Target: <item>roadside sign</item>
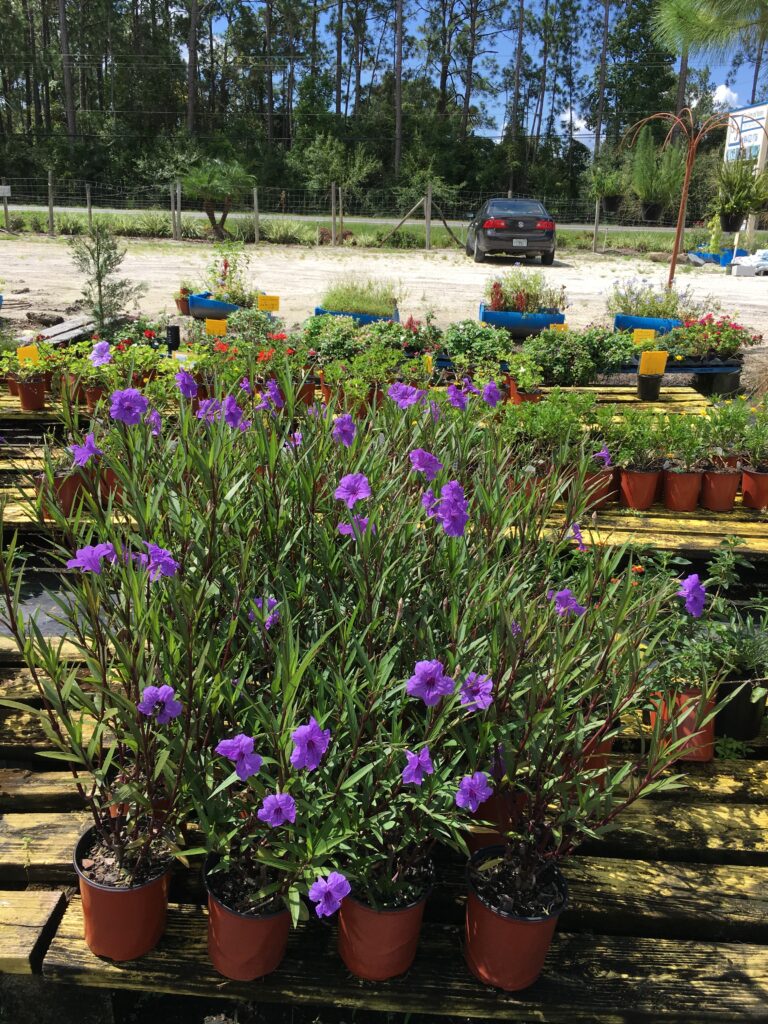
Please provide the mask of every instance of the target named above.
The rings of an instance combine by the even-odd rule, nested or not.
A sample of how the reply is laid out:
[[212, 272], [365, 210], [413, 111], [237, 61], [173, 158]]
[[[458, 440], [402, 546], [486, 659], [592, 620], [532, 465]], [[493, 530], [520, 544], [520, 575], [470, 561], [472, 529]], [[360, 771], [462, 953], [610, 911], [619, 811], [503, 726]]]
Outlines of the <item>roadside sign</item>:
[[11, 195], [11, 185], [0, 185], [0, 198], [9, 198]]
[[279, 296], [273, 295], [259, 294], [257, 300], [257, 308], [261, 311], [275, 312], [279, 311], [280, 305], [280, 300]]

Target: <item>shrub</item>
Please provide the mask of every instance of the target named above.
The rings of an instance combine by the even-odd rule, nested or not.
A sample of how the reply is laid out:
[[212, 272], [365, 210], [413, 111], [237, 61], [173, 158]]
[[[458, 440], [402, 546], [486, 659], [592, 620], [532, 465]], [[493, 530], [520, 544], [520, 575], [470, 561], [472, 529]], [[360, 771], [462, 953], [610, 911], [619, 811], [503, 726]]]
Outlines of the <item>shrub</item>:
[[80, 238], [72, 238], [69, 243], [74, 264], [87, 278], [83, 291], [84, 300], [94, 318], [98, 330], [102, 331], [125, 310], [126, 306], [137, 299], [145, 290], [147, 286], [132, 283], [117, 276], [125, 255], [125, 250], [120, 248], [107, 228], [95, 223], [93, 229], [86, 235]]
[[187, 240], [204, 240], [207, 236], [207, 229], [205, 224], [200, 218], [194, 217], [183, 217], [181, 223], [181, 238]]
[[321, 299], [321, 306], [325, 309], [348, 313], [357, 313], [391, 317], [398, 304], [397, 288], [393, 282], [386, 280], [379, 280], [361, 277], [347, 276], [336, 281], [327, 288]]
[[316, 356], [317, 363], [322, 367], [336, 360], [350, 359], [360, 352], [364, 344], [364, 335], [359, 331], [356, 323], [352, 318], [335, 316], [326, 314], [310, 317], [304, 324], [304, 343]]
[[31, 232], [42, 233], [46, 233], [48, 230], [48, 215], [42, 212], [34, 211], [26, 215], [28, 220]]
[[466, 357], [471, 364], [488, 361], [498, 362], [509, 352], [511, 345], [508, 333], [502, 329], [498, 329], [475, 320], [463, 320], [450, 325], [443, 334], [443, 347], [450, 357]]
[[75, 214], [60, 214], [55, 217], [55, 224], [57, 234], [74, 236], [82, 234], [87, 230], [87, 220], [79, 215]]
[[523, 350], [541, 369], [546, 384], [563, 386], [584, 385], [593, 383], [599, 375], [609, 373], [630, 362], [636, 351], [631, 334], [624, 332], [614, 333], [607, 328], [592, 327], [580, 332], [546, 330], [524, 341]]
[[156, 238], [171, 238], [173, 233], [170, 215], [162, 213], [148, 211], [140, 215], [136, 220], [135, 226], [136, 232], [140, 236]]
[[277, 244], [314, 245], [316, 240], [316, 234], [314, 226], [305, 222], [288, 220], [282, 219], [262, 221], [260, 225], [260, 235], [266, 241]]

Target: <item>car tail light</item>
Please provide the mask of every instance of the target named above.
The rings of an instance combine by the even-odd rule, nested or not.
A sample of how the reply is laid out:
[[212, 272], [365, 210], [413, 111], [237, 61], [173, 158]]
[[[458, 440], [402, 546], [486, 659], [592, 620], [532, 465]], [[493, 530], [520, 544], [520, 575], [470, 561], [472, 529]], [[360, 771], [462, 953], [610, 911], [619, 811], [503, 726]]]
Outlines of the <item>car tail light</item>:
[[556, 226], [553, 220], [542, 219], [537, 222], [535, 226], [537, 230], [554, 231]]
[[484, 229], [502, 229], [506, 227], [506, 222], [501, 219], [494, 218], [484, 221], [483, 226]]

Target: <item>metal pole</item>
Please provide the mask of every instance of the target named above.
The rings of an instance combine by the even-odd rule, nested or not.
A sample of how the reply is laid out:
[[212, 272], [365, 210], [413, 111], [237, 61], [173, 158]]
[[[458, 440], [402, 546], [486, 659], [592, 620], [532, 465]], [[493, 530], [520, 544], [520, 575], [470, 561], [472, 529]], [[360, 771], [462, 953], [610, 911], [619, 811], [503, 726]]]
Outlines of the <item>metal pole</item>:
[[[3, 202], [4, 218], [5, 230], [10, 232], [10, 218], [8, 201], [7, 197], [3, 196]], [[4, 185], [8, 184], [5, 178], [2, 178], [0, 182]]]
[[89, 231], [93, 231], [93, 220], [92, 201], [91, 186], [89, 182], [86, 186], [86, 196], [87, 214]]
[[176, 186], [176, 210], [177, 232], [177, 240], [182, 240], [182, 188], [181, 181], [177, 179]]
[[595, 202], [594, 228], [593, 233], [593, 238], [592, 251], [597, 253], [598, 243], [598, 235], [600, 224], [601, 203], [601, 199], [598, 197]]
[[48, 233], [52, 238], [55, 234], [54, 207], [54, 195], [53, 174], [52, 170], [49, 170], [48, 175]]
[[427, 191], [424, 203], [425, 227], [425, 250], [430, 252], [431, 246], [431, 229], [432, 207], [432, 186], [430, 182], [427, 185]]
[[331, 242], [332, 246], [336, 246], [336, 187], [335, 183], [331, 183], [331, 217], [332, 221], [331, 230]]
[[254, 225], [254, 244], [259, 244], [260, 240], [260, 225], [259, 216], [258, 193], [257, 187], [254, 187], [253, 192]]

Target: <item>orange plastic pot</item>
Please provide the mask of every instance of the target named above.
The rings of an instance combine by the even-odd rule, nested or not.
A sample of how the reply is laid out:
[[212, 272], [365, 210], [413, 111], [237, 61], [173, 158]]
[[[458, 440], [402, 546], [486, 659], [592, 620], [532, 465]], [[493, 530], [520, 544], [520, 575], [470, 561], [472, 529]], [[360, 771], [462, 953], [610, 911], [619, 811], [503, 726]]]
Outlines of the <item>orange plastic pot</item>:
[[189, 299], [185, 297], [186, 298], [179, 298], [175, 299], [175, 303], [179, 314], [185, 316], [189, 316], [190, 312]]
[[92, 845], [95, 831], [92, 827], [81, 837], [75, 849], [74, 864], [79, 880], [84, 922], [84, 937], [89, 948], [95, 955], [117, 961], [130, 961], [145, 955], [158, 943], [165, 929], [170, 875], [170, 869], [160, 876], [142, 885], [124, 889], [113, 888], [92, 882], [82, 873], [81, 862]]
[[22, 410], [29, 412], [42, 410], [45, 406], [45, 397], [46, 393], [44, 376], [40, 377], [17, 381], [19, 402]]
[[18, 383], [15, 377], [14, 378], [11, 374], [7, 374], [6, 381], [9, 392], [12, 396], [18, 397], [19, 392], [18, 389]]
[[85, 403], [86, 399], [85, 390], [79, 378], [74, 374], [69, 374], [61, 379], [64, 384], [65, 390], [68, 394], [73, 402], [80, 404]]
[[111, 468], [107, 467], [103, 471], [100, 481], [100, 489], [102, 500], [107, 501], [110, 495], [114, 495], [114, 502], [119, 503], [122, 499], [123, 489], [115, 472]]
[[694, 511], [697, 507], [702, 485], [702, 472], [676, 472], [667, 470], [664, 474], [664, 485], [663, 498], [666, 509], [677, 511]]
[[518, 405], [527, 402], [539, 402], [543, 396], [541, 391], [520, 391], [513, 377], [507, 375], [506, 379], [507, 387], [507, 395], [508, 401], [512, 404]]
[[736, 496], [739, 488], [741, 475], [737, 472], [730, 473], [726, 472], [706, 471], [703, 475], [700, 503], [703, 508], [717, 512], [728, 512], [733, 510]]
[[[465, 959], [470, 970], [483, 983], [508, 991], [517, 991], [527, 988], [537, 980], [543, 968], [559, 917], [567, 902], [567, 886], [561, 874], [557, 872], [558, 883], [563, 895], [563, 903], [557, 911], [539, 918], [529, 918], [500, 913], [489, 907], [477, 894], [469, 877], [469, 889], [466, 907], [465, 932]], [[476, 864], [487, 858], [503, 855], [504, 847], [493, 847], [473, 855], [469, 864]]]
[[584, 745], [583, 752], [585, 755], [585, 768], [589, 770], [597, 770], [606, 768], [609, 762], [609, 756], [613, 749], [615, 737], [611, 736], [598, 742], [591, 738]]
[[[697, 717], [705, 717], [711, 713], [715, 705], [715, 701], [707, 700], [701, 716], [697, 715], [702, 693], [694, 687], [675, 694], [673, 714], [677, 717], [681, 712], [687, 712], [676, 727], [676, 739], [685, 739], [677, 759], [683, 761], [710, 762], [714, 756], [715, 718], [711, 718], [705, 725], [697, 727]], [[660, 696], [654, 703], [661, 712], [663, 722], [669, 721], [671, 716], [668, 702]], [[651, 710], [650, 716], [651, 726], [655, 725], [657, 710]]]
[[313, 405], [315, 401], [315, 384], [314, 380], [306, 380], [298, 386], [295, 392], [296, 402], [302, 404], [309, 406]]
[[607, 468], [596, 472], [586, 474], [584, 480], [584, 491], [588, 498], [589, 508], [593, 510], [603, 508], [610, 502], [616, 499], [615, 476], [613, 469]]
[[620, 489], [621, 503], [626, 507], [638, 510], [647, 510], [652, 506], [656, 498], [657, 490], [661, 476], [660, 471], [638, 471], [621, 469], [620, 474]]
[[411, 967], [416, 954], [426, 900], [426, 896], [410, 906], [394, 910], [377, 911], [348, 895], [342, 902], [338, 918], [338, 952], [348, 969], [357, 976], [366, 980], [381, 981], [403, 974]]
[[744, 470], [742, 480], [743, 503], [745, 507], [762, 510], [768, 508], [768, 472], [759, 472], [755, 470]]
[[[69, 516], [73, 509], [77, 495], [83, 484], [82, 478], [75, 474], [55, 474], [53, 488], [55, 499], [65, 516]], [[42, 494], [46, 478], [38, 475], [35, 479], [35, 487], [38, 495]], [[42, 504], [43, 515], [48, 518], [52, 518], [44, 500]]]
[[269, 974], [278, 968], [285, 954], [291, 925], [290, 915], [287, 909], [274, 913], [258, 916], [236, 913], [225, 906], [208, 890], [208, 951], [210, 959], [217, 972], [230, 979], [240, 981], [251, 981]]
[[94, 387], [88, 387], [85, 389], [86, 407], [88, 412], [91, 413], [95, 412], [97, 403], [107, 394], [107, 388], [100, 386], [96, 386]]
[[465, 838], [471, 854], [503, 843], [506, 833], [517, 826], [526, 808], [527, 798], [526, 793], [507, 790], [495, 791], [491, 797], [484, 801], [472, 816], [480, 824], [472, 826]]

